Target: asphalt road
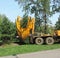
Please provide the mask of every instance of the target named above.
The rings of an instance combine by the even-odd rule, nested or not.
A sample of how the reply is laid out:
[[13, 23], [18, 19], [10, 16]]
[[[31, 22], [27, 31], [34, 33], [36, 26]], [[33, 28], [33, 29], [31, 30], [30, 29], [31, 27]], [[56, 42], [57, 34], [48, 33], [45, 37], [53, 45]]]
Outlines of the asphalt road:
[[13, 56], [9, 56], [1, 57], [0, 58], [60, 58], [60, 49], [57, 49], [53, 50], [43, 51], [31, 53], [23, 54], [21, 54]]

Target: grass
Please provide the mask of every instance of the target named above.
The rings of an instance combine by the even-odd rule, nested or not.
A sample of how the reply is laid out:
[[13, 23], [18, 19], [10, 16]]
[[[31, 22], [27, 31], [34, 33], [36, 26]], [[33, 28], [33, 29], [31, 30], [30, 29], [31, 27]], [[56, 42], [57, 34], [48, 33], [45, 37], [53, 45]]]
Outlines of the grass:
[[9, 45], [1, 46], [0, 49], [0, 56], [15, 55], [18, 54], [27, 53], [40, 51], [47, 50], [56, 49], [60, 48], [60, 44], [54, 44], [52, 45]]

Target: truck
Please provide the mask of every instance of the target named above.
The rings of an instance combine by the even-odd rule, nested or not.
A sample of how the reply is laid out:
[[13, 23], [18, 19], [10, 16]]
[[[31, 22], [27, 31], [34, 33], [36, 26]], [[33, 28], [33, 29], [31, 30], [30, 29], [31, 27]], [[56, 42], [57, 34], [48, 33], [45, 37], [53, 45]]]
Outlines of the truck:
[[21, 38], [19, 39], [25, 40], [28, 36], [30, 38], [29, 42], [30, 40], [30, 43], [34, 43], [40, 45], [44, 43], [48, 44], [49, 45], [56, 43], [54, 42], [59, 42], [60, 40], [60, 30], [55, 30], [52, 35], [50, 34], [45, 34], [39, 33], [34, 31], [35, 27], [35, 18], [28, 17], [28, 21], [26, 27], [24, 28], [21, 27], [21, 21], [22, 19], [19, 15], [16, 20], [16, 25], [18, 36]]

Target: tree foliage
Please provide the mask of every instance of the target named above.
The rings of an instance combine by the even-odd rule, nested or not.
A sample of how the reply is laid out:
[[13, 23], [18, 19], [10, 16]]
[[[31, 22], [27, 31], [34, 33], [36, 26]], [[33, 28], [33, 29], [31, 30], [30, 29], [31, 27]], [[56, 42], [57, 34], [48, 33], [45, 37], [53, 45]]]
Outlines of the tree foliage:
[[23, 9], [25, 12], [26, 13], [30, 14], [28, 13], [33, 14], [34, 14], [36, 19], [36, 27], [38, 26], [42, 26], [41, 25], [44, 20], [43, 19], [45, 13], [46, 13], [48, 17], [50, 13], [50, 3], [49, 5], [50, 1], [48, 0], [44, 1], [46, 0], [15, 0], [19, 2], [17, 3], [21, 6], [22, 4]]
[[60, 0], [52, 0], [53, 2], [52, 8], [53, 12], [53, 13], [60, 12]]
[[[45, 30], [45, 34], [46, 33], [47, 27], [46, 28], [47, 24], [48, 22], [49, 24], [49, 17], [58, 12], [60, 12], [60, 0], [16, 0], [21, 7], [23, 7], [23, 12], [24, 10], [26, 14], [34, 14], [36, 19], [35, 28], [36, 26], [35, 30], [41, 31], [42, 30], [41, 26], [42, 28], [42, 25], [43, 23], [45, 28], [42, 29]], [[40, 28], [37, 28], [38, 27]]]
[[28, 20], [28, 15], [24, 14], [23, 18], [21, 22], [21, 27], [26, 28], [26, 27]]
[[55, 29], [57, 30], [60, 30], [60, 15], [58, 19], [58, 20], [55, 25]]
[[[56, 12], [60, 12], [60, 0], [14, 0], [17, 1], [20, 6], [20, 7], [23, 7], [23, 10], [28, 13], [35, 13], [36, 15], [39, 13], [39, 14], [42, 14], [42, 11], [46, 11], [47, 14], [49, 15], [50, 14], [50, 15], [56, 13]], [[44, 10], [45, 9], [45, 10]], [[38, 15], [39, 16], [39, 15]], [[40, 16], [41, 16], [41, 15]]]
[[11, 40], [14, 36], [16, 32], [15, 24], [8, 19], [5, 15], [1, 15], [0, 18], [1, 18], [0, 21], [1, 21], [0, 26], [0, 39], [4, 41], [5, 41], [9, 42], [6, 40]]

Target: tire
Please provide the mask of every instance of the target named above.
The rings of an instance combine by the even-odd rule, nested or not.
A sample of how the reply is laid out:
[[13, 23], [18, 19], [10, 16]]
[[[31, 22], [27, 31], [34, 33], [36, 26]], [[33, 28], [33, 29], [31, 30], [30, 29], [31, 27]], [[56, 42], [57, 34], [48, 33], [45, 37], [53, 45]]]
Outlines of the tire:
[[46, 44], [50, 45], [54, 44], [54, 39], [52, 37], [48, 37], [47, 39], [46, 37]]
[[35, 44], [40, 45], [42, 45], [44, 42], [43, 38], [36, 38], [35, 40]]

